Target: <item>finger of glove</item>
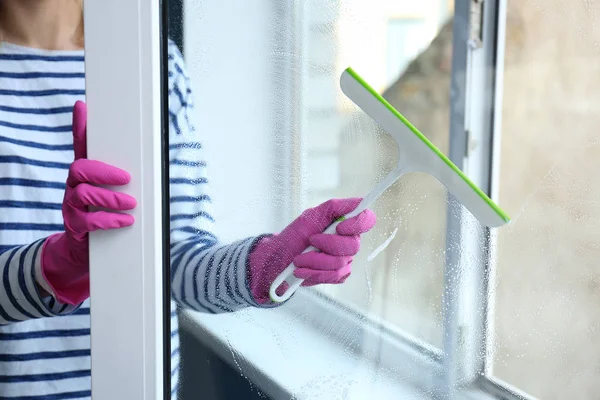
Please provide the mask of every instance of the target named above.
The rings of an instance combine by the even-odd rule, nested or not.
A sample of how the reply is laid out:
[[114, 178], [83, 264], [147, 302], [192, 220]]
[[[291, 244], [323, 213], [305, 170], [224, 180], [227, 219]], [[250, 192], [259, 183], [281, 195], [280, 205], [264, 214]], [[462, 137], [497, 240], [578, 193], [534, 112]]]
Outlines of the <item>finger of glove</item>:
[[127, 194], [100, 187], [93, 186], [87, 183], [83, 183], [78, 185], [68, 193], [68, 204], [79, 209], [83, 209], [88, 206], [101, 208], [118, 211], [132, 210], [136, 207], [137, 203], [135, 198]]
[[325, 202], [316, 207], [307, 210], [303, 212], [301, 220], [303, 225], [303, 232], [307, 234], [314, 234], [322, 232], [338, 218], [347, 214], [354, 210], [359, 204], [362, 199], [358, 198], [351, 198], [347, 199], [332, 199]]
[[69, 170], [69, 175], [67, 181], [67, 186], [74, 187], [81, 183], [89, 183], [99, 185], [121, 186], [130, 183], [131, 177], [129, 173], [117, 167], [96, 160], [80, 159], [73, 162]]
[[86, 125], [87, 121], [87, 107], [85, 103], [81, 101], [77, 101], [73, 108], [72, 124], [73, 142], [75, 160], [81, 159], [85, 159], [87, 156]]
[[349, 264], [342, 269], [334, 271], [321, 271], [312, 269], [298, 268], [295, 269], [294, 275], [300, 279], [304, 279], [303, 286], [311, 286], [319, 284], [332, 284], [344, 282], [351, 273], [351, 265]]
[[299, 255], [294, 258], [293, 263], [296, 267], [296, 270], [301, 269], [307, 269], [321, 271], [336, 271], [344, 268], [352, 261], [352, 257], [335, 256], [316, 251], [313, 251], [305, 253]]
[[119, 229], [133, 225], [134, 221], [134, 216], [127, 214], [115, 213], [103, 211], [97, 211], [95, 212], [81, 213], [80, 229], [90, 232], [100, 230], [104, 230]]
[[374, 227], [376, 223], [376, 215], [371, 210], [367, 209], [362, 212], [356, 216], [343, 221], [336, 227], [336, 231], [339, 235], [352, 236], [360, 235], [370, 231]]
[[334, 256], [353, 256], [357, 254], [360, 248], [360, 238], [358, 235], [354, 236], [345, 236], [333, 234], [316, 234], [310, 237], [310, 244], [324, 253]]

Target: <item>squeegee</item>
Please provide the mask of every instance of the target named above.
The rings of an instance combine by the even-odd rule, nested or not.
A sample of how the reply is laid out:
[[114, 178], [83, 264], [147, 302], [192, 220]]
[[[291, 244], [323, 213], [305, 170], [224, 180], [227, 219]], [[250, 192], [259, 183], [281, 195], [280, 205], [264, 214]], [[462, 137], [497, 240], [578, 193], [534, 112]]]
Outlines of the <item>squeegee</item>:
[[[338, 219], [323, 232], [330, 235], [336, 232], [336, 226], [345, 219], [352, 218], [366, 209], [382, 194], [404, 174], [412, 172], [422, 172], [430, 174], [446, 187], [449, 192], [483, 225], [492, 228], [500, 227], [510, 221], [509, 216], [479, 188], [447, 157], [415, 127], [351, 68], [347, 68], [341, 75], [340, 84], [344, 94], [376, 122], [395, 140], [399, 154], [397, 166], [367, 194], [355, 210], [345, 216]], [[282, 302], [288, 299], [302, 283], [303, 279], [294, 276], [295, 265], [291, 264], [274, 280], [270, 288], [271, 301]], [[281, 296], [275, 292], [285, 282], [289, 285]], [[313, 247], [308, 247], [304, 252], [319, 251]]]

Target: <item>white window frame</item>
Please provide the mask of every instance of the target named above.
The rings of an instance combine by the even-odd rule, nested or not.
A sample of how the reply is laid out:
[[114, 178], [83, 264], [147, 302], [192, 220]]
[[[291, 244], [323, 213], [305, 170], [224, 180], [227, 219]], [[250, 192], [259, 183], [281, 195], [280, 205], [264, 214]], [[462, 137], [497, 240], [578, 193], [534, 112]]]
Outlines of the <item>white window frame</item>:
[[[479, 182], [494, 201], [498, 201], [500, 188], [500, 161], [502, 129], [502, 110], [504, 82], [504, 64], [506, 29], [507, 0], [496, 0], [483, 5], [483, 39], [482, 49], [472, 49], [470, 59], [473, 78], [470, 90], [473, 97], [470, 101], [471, 109], [480, 111], [471, 111], [471, 124], [479, 127], [476, 131], [483, 132], [474, 140], [483, 142], [484, 150], [468, 161], [468, 167], [480, 171]], [[487, 244], [486, 248], [480, 250], [479, 258], [483, 261], [479, 270], [472, 278], [471, 285], [472, 295], [470, 301], [476, 301], [483, 312], [475, 313], [473, 309], [465, 311], [479, 317], [471, 325], [471, 344], [468, 374], [468, 379], [476, 389], [490, 394], [499, 399], [511, 399], [534, 400], [533, 396], [493, 376], [494, 349], [495, 335], [494, 329], [496, 272], [497, 232], [487, 230], [483, 241]], [[474, 246], [482, 238], [472, 237], [470, 245]], [[485, 104], [490, 103], [489, 107], [476, 107], [477, 104]]]
[[94, 399], [158, 399], [163, 397], [163, 299], [163, 205], [161, 191], [161, 85], [159, 1], [141, 0], [133, 1], [104, 0], [84, 2], [86, 57], [86, 95], [88, 107], [88, 158], [101, 160], [127, 170], [132, 175], [132, 182], [124, 191], [135, 196], [139, 203], [133, 213], [137, 220], [133, 227], [108, 233], [96, 232], [90, 236], [91, 316], [91, 369], [92, 395]]

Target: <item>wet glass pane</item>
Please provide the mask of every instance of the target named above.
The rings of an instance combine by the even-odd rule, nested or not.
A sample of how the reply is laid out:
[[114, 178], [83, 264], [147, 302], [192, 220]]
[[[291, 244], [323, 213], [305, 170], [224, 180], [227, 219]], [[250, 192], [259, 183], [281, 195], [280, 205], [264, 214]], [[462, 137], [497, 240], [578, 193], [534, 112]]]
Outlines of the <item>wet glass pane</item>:
[[500, 201], [514, 221], [499, 233], [493, 345], [493, 375], [539, 398], [548, 399], [591, 399], [596, 397], [599, 389], [598, 370], [600, 351], [598, 340], [600, 287], [597, 263], [600, 246], [597, 225], [600, 195], [596, 171], [598, 167], [598, 106], [599, 80], [594, 78], [600, 67], [597, 44], [600, 36], [595, 22], [599, 5], [588, 2], [575, 5], [561, 1], [526, 2], [508, 1], [501, 151]]
[[[383, 398], [415, 398], [414, 388], [392, 389], [399, 381], [398, 356], [410, 359], [402, 376], [419, 381], [430, 390], [418, 396], [428, 398], [440, 371], [424, 366], [434, 358], [439, 362], [443, 340], [442, 305], [447, 204], [445, 188], [431, 177], [420, 172], [404, 176], [371, 206], [379, 223], [361, 238], [360, 251], [353, 258], [352, 273], [343, 283], [333, 284], [333, 280], [299, 289], [292, 299], [281, 305], [274, 304], [263, 289], [304, 249], [294, 244], [309, 228], [292, 224], [306, 210], [333, 199], [363, 197], [398, 163], [397, 144], [340, 91], [340, 76], [349, 65], [446, 153], [448, 149], [453, 1], [367, 1], [235, 1], [219, 2], [192, 0], [183, 2], [183, 18], [173, 26], [184, 33], [182, 43], [171, 43], [170, 71], [172, 240], [173, 298], [182, 310], [181, 326], [182, 394], [191, 398], [201, 390], [214, 393], [215, 398], [289, 398], [291, 393], [299, 398], [365, 398], [372, 392]], [[423, 369], [417, 377], [409, 371], [411, 362]], [[336, 242], [328, 256], [345, 245]]]
[[[303, 89], [300, 103], [303, 120], [301, 135], [304, 141], [302, 157], [302, 207], [309, 207], [333, 197], [363, 196], [398, 163], [397, 143], [341, 92], [339, 84], [340, 73], [348, 66], [352, 66], [394, 106], [433, 141], [442, 151], [447, 152], [449, 132], [449, 97], [452, 44], [451, 8], [446, 2], [415, 4], [408, 2], [336, 2], [313, 0], [306, 4], [302, 65]], [[442, 336], [441, 313], [446, 220], [446, 192], [442, 185], [429, 175], [415, 172], [403, 177], [380, 197], [373, 207], [378, 217], [378, 225], [365, 239], [354, 264], [353, 275], [344, 285], [317, 287], [326, 294], [371, 316], [376, 316], [390, 325], [437, 346], [441, 346]], [[393, 239], [384, 250], [376, 254], [375, 250], [394, 234]]]

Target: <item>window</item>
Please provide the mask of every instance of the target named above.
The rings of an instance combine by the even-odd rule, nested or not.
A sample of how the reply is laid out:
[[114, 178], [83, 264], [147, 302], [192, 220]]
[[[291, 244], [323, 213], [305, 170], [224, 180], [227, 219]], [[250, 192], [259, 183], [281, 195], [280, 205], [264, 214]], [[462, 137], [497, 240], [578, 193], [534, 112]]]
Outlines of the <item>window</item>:
[[[246, 309], [232, 314], [209, 315], [185, 310], [180, 322], [272, 398], [349, 398], [553, 399], [595, 398], [600, 347], [596, 345], [600, 323], [596, 309], [600, 295], [596, 262], [599, 245], [595, 227], [597, 197], [594, 172], [597, 157], [595, 5], [567, 6], [558, 0], [549, 0], [542, 4], [515, 0], [461, 1], [184, 1], [183, 47], [192, 90], [195, 92], [195, 116], [209, 164], [216, 232], [223, 242], [280, 230], [302, 210], [332, 197], [363, 196], [391, 168], [396, 156], [387, 136], [339, 91], [340, 72], [350, 64], [421, 130], [513, 217], [512, 223], [496, 232], [481, 228], [467, 212], [463, 212], [435, 179], [422, 174], [403, 177], [373, 206], [378, 215], [379, 224], [364, 240], [361, 253], [355, 258], [353, 276], [343, 285], [300, 290], [290, 302], [275, 310]], [[160, 336], [157, 333], [158, 303], [140, 301], [140, 291], [131, 293], [134, 311], [144, 312], [151, 327], [143, 346], [131, 346], [129, 356], [146, 360], [145, 373], [158, 373]], [[144, 188], [150, 206], [144, 215], [152, 228], [125, 238], [119, 245], [97, 235], [96, 258], [101, 245], [117, 247], [137, 241], [141, 250], [131, 257], [141, 257], [151, 252], [138, 242], [159, 244], [159, 225], [154, 226], [160, 209], [152, 196], [158, 188]], [[105, 293], [95, 305], [95, 350], [107, 348], [114, 338], [97, 324], [112, 317], [106, 311], [114, 305], [106, 292], [109, 271], [96, 271], [96, 291]], [[89, 61], [90, 102], [102, 103], [106, 113], [112, 105], [98, 84], [100, 55], [107, 55], [99, 36], [100, 24], [90, 24], [92, 46], [102, 47]], [[146, 298], [160, 299], [158, 254], [151, 253], [154, 261], [134, 271], [115, 288], [126, 292], [126, 284], [142, 280]], [[158, 36], [149, 26], [152, 12], [139, 14], [136, 6], [125, 10], [137, 17], [139, 32], [154, 32], [152, 42], [121, 43], [119, 52], [134, 47], [144, 50], [128, 59], [133, 77]], [[139, 175], [157, 173], [158, 159], [141, 152], [129, 160], [143, 167]], [[152, 112], [158, 106], [145, 102], [135, 127], [156, 122]], [[133, 329], [124, 345], [143, 335], [134, 319], [120, 321]], [[366, 258], [398, 229], [388, 247], [371, 261]], [[90, 117], [90, 130], [119, 122]], [[138, 82], [143, 88], [157, 90], [150, 80]], [[126, 18], [114, 21], [124, 35]], [[139, 134], [131, 142], [144, 143]], [[157, 151], [158, 142], [145, 149]], [[157, 92], [146, 98], [156, 101]], [[157, 71], [143, 70], [154, 77]]]
[[[337, 2], [313, 0], [276, 6], [267, 2], [236, 4], [236, 11], [213, 3], [198, 1], [186, 2], [185, 54], [197, 100], [198, 126], [211, 133], [204, 136], [214, 183], [215, 212], [220, 236], [230, 241], [247, 234], [281, 229], [302, 210], [332, 197], [364, 195], [395, 161], [387, 136], [342, 95], [338, 84], [341, 71], [350, 64], [461, 166], [483, 187], [489, 189], [485, 171], [489, 169], [493, 96], [494, 77], [472, 74], [468, 83], [465, 78], [470, 53], [465, 39], [459, 48], [453, 48], [453, 5], [449, 2]], [[329, 398], [343, 390], [359, 397], [362, 390], [391, 390], [383, 381], [401, 383], [426, 395], [451, 393], [458, 379], [469, 389], [478, 390], [474, 383], [481, 372], [478, 355], [484, 343], [484, 297], [476, 294], [487, 287], [472, 286], [479, 274], [484, 274], [486, 241], [470, 228], [454, 239], [462, 221], [449, 211], [445, 189], [431, 177], [422, 174], [404, 177], [375, 204], [379, 225], [364, 241], [362, 253], [355, 260], [353, 277], [343, 285], [300, 291], [292, 301], [267, 315], [264, 311], [252, 310], [213, 318], [187, 311], [183, 324], [208, 342], [221, 341], [215, 348], [248, 378], [264, 382], [260, 388], [276, 398], [294, 395], [301, 398], [318, 398], [310, 384], [320, 382], [320, 395]], [[471, 114], [472, 140], [483, 143], [463, 162], [467, 89], [473, 102], [484, 98], [490, 108]], [[456, 239], [468, 243], [480, 264], [466, 277], [452, 275], [464, 260], [446, 249]], [[494, 8], [488, 8], [485, 26], [492, 39], [486, 40], [472, 63], [493, 68], [495, 21], [498, 16]], [[367, 371], [356, 386], [346, 381], [340, 385], [330, 370], [315, 366], [330, 364], [341, 370]], [[400, 230], [387, 249], [369, 263], [366, 257], [396, 229]], [[469, 7], [461, 4], [459, 30], [467, 39]], [[235, 119], [224, 105], [233, 97], [239, 105]], [[458, 91], [454, 104], [450, 102], [450, 86]], [[359, 358], [346, 359], [344, 349]]]

